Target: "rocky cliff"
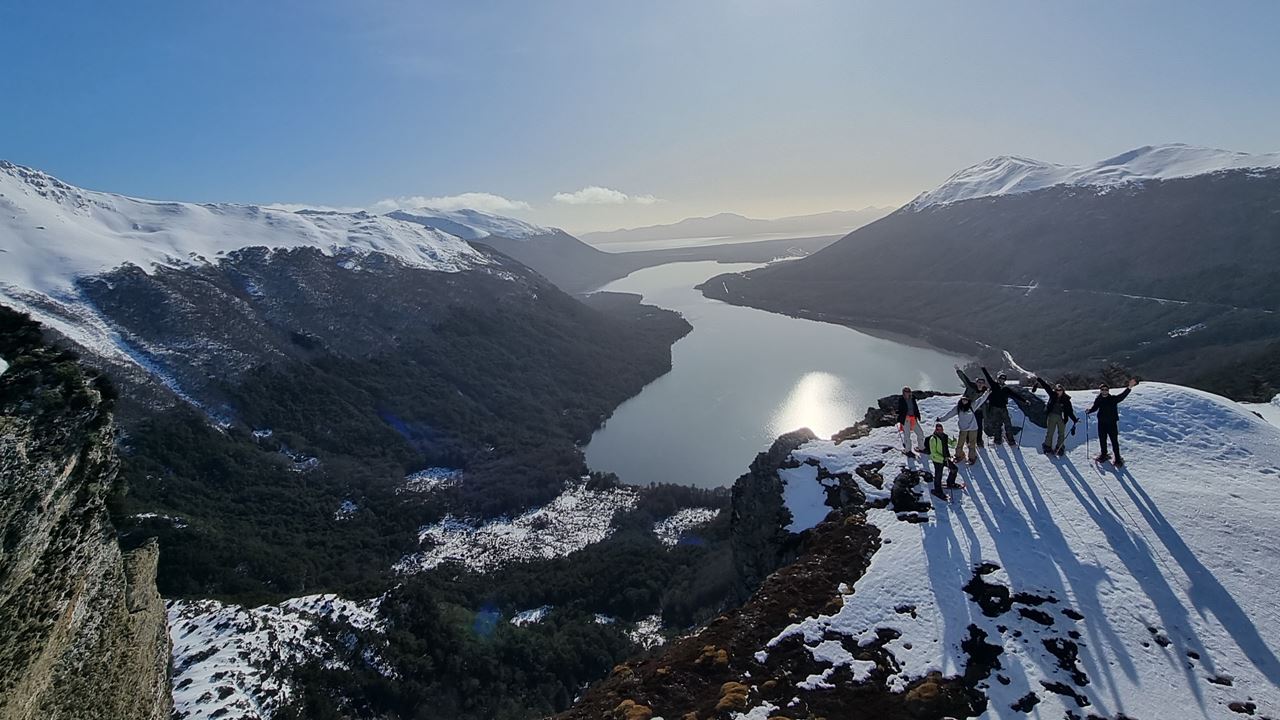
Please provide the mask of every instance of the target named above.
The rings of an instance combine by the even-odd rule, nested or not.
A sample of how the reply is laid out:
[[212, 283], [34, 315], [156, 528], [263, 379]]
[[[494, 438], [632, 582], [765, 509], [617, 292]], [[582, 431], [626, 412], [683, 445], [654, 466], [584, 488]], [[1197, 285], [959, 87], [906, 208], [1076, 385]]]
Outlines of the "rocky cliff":
[[153, 542], [124, 556], [108, 518], [107, 503], [117, 472], [111, 415], [112, 393], [108, 385], [84, 374], [73, 356], [44, 346], [37, 326], [21, 315], [0, 307], [0, 354], [10, 366], [0, 378], [0, 628], [0, 720], [47, 720], [88, 718], [109, 720], [169, 718], [171, 707], [168, 685], [169, 648], [163, 603], [154, 585], [158, 550]]

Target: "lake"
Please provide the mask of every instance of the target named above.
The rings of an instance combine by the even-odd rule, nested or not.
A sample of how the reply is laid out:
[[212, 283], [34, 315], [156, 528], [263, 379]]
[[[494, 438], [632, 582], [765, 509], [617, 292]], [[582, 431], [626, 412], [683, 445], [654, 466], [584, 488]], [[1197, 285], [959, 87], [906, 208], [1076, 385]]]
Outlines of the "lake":
[[620, 406], [584, 448], [590, 469], [615, 472], [625, 483], [666, 482], [711, 487], [731, 484], [778, 435], [806, 426], [820, 436], [829, 436], [861, 419], [878, 397], [898, 393], [904, 385], [927, 389], [960, 390], [952, 366], [966, 359], [926, 347], [873, 336], [841, 326], [785, 316], [707, 299], [693, 287], [715, 275], [751, 269], [760, 265], [689, 262], [645, 268], [600, 289], [640, 294], [646, 303], [680, 312], [694, 329], [673, 347], [673, 369]]

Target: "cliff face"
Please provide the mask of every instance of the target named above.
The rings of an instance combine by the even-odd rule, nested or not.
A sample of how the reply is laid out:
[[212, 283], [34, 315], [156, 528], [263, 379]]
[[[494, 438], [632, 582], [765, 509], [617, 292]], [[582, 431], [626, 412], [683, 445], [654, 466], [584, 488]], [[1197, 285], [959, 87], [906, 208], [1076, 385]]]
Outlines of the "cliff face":
[[0, 307], [0, 355], [11, 365], [0, 377], [0, 628], [0, 720], [50, 719], [161, 720], [169, 717], [171, 706], [168, 684], [169, 644], [163, 603], [154, 585], [158, 550], [153, 543], [123, 556], [108, 517], [106, 502], [117, 472], [109, 387], [86, 377], [73, 357], [42, 345], [37, 327], [21, 316]]

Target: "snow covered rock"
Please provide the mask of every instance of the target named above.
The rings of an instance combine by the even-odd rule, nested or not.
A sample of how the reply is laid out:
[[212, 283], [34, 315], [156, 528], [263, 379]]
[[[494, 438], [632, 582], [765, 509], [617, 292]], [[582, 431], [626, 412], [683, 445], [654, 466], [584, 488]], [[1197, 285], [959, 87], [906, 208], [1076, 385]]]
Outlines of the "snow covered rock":
[[1124, 183], [1189, 177], [1228, 170], [1280, 167], [1280, 153], [1254, 154], [1178, 144], [1165, 144], [1138, 148], [1087, 166], [1060, 165], [1016, 156], [998, 156], [957, 172], [939, 187], [918, 196], [907, 207], [914, 210], [976, 198], [1023, 193], [1060, 185], [1068, 185], [1097, 188], [1101, 191]]

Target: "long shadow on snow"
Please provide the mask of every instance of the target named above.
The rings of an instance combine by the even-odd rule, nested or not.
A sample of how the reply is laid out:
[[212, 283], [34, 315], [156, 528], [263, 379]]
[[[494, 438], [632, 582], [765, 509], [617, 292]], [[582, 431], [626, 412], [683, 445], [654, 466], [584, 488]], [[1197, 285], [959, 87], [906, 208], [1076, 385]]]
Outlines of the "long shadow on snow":
[[[1202, 658], [1208, 658], [1207, 650], [1191, 625], [1188, 612], [1158, 565], [1153, 550], [1137, 532], [1137, 528], [1129, 529], [1120, 518], [1117, 510], [1110, 502], [1101, 500], [1074, 465], [1063, 464], [1058, 466], [1058, 470], [1067, 486], [1105, 536], [1113, 551], [1153, 604], [1175, 651], [1164, 650], [1166, 661], [1181, 670], [1202, 711], [1207, 714], [1202, 685], [1193, 668], [1186, 660], [1188, 650], [1199, 653]], [[1125, 646], [1121, 643], [1112, 647], [1118, 651]]]
[[1215, 616], [1248, 658], [1271, 683], [1280, 685], [1280, 661], [1259, 634], [1256, 627], [1237, 602], [1216, 577], [1199, 559], [1161, 512], [1155, 503], [1134, 476], [1126, 468], [1114, 472], [1122, 487], [1132, 500], [1161, 541], [1191, 581], [1187, 593], [1195, 608], [1203, 615], [1206, 610]]
[[[1125, 675], [1132, 682], [1139, 676], [1134, 661], [1102, 606], [1099, 587], [1110, 578], [1105, 568], [1093, 555], [1093, 564], [1082, 562], [1079, 553], [1088, 550], [1088, 545], [1077, 533], [1078, 549], [1071, 546], [1045, 499], [1058, 506], [1047, 489], [1042, 492], [1021, 455], [1015, 456], [1019, 473], [1011, 473], [1024, 508], [1047, 553], [1058, 567], [1070, 586], [1070, 597], [1077, 609], [1085, 615], [1083, 627], [1089, 638], [1089, 643], [1082, 646], [1080, 657], [1090, 678], [1100, 682], [1101, 688], [1095, 693], [1082, 688], [1096, 702], [1101, 704], [1099, 693], [1109, 692], [1112, 704], [1122, 711], [1124, 704], [1112, 668], [1104, 654], [1108, 648]], [[1066, 514], [1059, 508], [1059, 516]]]

